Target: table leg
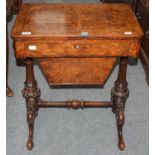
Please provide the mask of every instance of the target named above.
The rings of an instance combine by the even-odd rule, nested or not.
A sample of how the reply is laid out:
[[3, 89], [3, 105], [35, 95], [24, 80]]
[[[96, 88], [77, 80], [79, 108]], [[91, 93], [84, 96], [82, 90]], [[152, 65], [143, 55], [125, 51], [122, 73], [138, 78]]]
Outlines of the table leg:
[[8, 97], [12, 97], [13, 96], [13, 92], [10, 88], [8, 84], [8, 68], [9, 64], [8, 66], [9, 60], [9, 50], [8, 37], [8, 31], [7, 22], [6, 24], [6, 94]]
[[127, 68], [128, 58], [120, 58], [120, 60], [119, 71], [118, 76], [113, 88], [112, 89], [112, 101], [114, 105], [113, 106], [113, 112], [115, 113], [117, 126], [118, 130], [118, 146], [120, 150], [124, 150], [125, 148], [125, 143], [123, 139], [123, 135], [122, 131], [124, 123], [124, 116], [125, 102], [129, 94], [128, 87], [127, 89], [126, 74]]
[[25, 60], [26, 68], [26, 75], [25, 88], [23, 90], [23, 96], [24, 96], [26, 100], [27, 112], [27, 119], [29, 130], [29, 135], [27, 143], [27, 147], [30, 151], [33, 147], [33, 133], [35, 117], [37, 114], [39, 108], [38, 103], [39, 98], [40, 100], [40, 90], [37, 86], [37, 81], [35, 80], [33, 68], [33, 63], [32, 59], [27, 59]]

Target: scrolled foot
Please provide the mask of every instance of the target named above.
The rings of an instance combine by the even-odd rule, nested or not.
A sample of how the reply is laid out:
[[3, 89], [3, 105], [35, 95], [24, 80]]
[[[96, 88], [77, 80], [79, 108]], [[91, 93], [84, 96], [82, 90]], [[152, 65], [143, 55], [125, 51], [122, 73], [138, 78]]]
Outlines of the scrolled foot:
[[29, 135], [27, 143], [27, 146], [28, 150], [32, 150], [33, 146], [33, 135], [34, 121], [34, 112], [32, 111], [28, 111], [28, 113], [26, 114], [28, 114], [27, 118], [29, 127]]
[[123, 133], [122, 129], [123, 131], [124, 119], [124, 112], [122, 111], [118, 112], [120, 113], [116, 113], [117, 126], [118, 132], [118, 146], [121, 151], [123, 151], [125, 148], [125, 143], [123, 137]]
[[7, 86], [6, 91], [6, 96], [8, 97], [12, 97], [14, 94], [12, 90]]
[[32, 149], [34, 145], [32, 139], [29, 139], [27, 143], [27, 148], [28, 150], [32, 150]]
[[121, 151], [123, 151], [125, 148], [125, 143], [123, 139], [123, 138], [119, 140], [118, 146]]

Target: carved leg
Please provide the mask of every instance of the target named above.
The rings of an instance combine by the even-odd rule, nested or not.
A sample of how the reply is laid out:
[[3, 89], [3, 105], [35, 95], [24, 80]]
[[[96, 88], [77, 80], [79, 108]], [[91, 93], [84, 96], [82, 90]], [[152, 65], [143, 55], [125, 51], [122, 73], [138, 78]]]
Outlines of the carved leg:
[[8, 71], [9, 63], [8, 65], [9, 61], [8, 63], [9, 59], [9, 50], [8, 37], [8, 31], [7, 20], [6, 23], [6, 96], [11, 97], [13, 96], [13, 92], [10, 88], [8, 84]]
[[122, 130], [124, 123], [124, 114], [125, 102], [129, 94], [128, 88], [127, 87], [126, 76], [126, 72], [127, 68], [128, 58], [120, 58], [120, 63], [118, 77], [113, 88], [112, 89], [112, 96], [113, 108], [113, 112], [115, 113], [117, 125], [118, 131], [118, 146], [120, 150], [124, 150], [125, 148], [125, 143], [124, 143]]
[[37, 88], [37, 83], [34, 77], [33, 66], [33, 64], [32, 59], [27, 59], [25, 60], [26, 68], [26, 75], [25, 88], [23, 90], [23, 96], [24, 96], [26, 100], [27, 112], [27, 119], [29, 130], [29, 137], [27, 143], [27, 147], [30, 151], [33, 147], [33, 132], [35, 116], [36, 116], [39, 108], [38, 103], [38, 101], [40, 97], [40, 91], [38, 87]]

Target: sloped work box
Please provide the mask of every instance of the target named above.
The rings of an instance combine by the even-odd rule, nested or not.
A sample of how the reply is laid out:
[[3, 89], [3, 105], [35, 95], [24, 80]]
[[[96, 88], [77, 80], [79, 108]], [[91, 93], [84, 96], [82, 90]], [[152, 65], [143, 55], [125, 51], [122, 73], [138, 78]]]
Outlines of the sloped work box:
[[79, 85], [84, 86], [99, 85], [103, 85], [113, 68], [116, 62], [116, 58], [43, 58], [41, 59], [37, 59], [39, 60], [39, 64], [41, 68], [41, 69], [45, 76], [50, 86], [51, 85], [56, 86]]

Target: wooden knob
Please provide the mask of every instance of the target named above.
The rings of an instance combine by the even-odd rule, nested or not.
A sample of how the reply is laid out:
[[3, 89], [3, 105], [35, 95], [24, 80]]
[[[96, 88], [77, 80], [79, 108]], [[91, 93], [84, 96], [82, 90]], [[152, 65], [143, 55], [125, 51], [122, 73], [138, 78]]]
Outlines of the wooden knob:
[[74, 47], [76, 49], [81, 49], [81, 46], [79, 44], [75, 44]]

